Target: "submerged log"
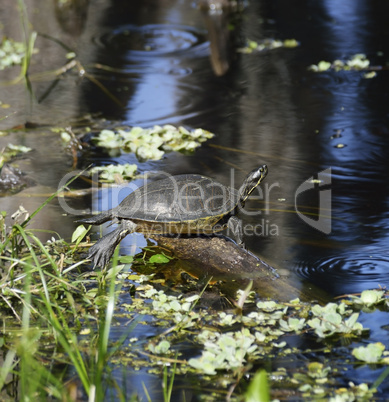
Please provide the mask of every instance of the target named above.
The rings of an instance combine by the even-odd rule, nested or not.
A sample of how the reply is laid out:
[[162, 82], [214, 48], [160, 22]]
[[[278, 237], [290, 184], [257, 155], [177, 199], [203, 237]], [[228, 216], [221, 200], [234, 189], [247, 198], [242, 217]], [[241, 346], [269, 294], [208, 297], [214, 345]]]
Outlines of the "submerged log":
[[160, 247], [170, 249], [180, 261], [180, 267], [189, 274], [197, 278], [212, 278], [212, 281], [219, 282], [222, 291], [231, 296], [239, 289], [244, 289], [252, 280], [253, 284], [252, 289], [256, 291], [261, 298], [267, 298], [280, 301], [288, 301], [297, 297], [304, 301], [310, 301], [315, 300], [321, 302], [328, 301], [329, 297], [323, 292], [309, 284], [304, 283], [302, 289], [293, 286], [287, 278], [280, 276], [274, 268], [248, 251], [240, 247], [233, 242], [222, 237], [180, 237], [150, 236]]

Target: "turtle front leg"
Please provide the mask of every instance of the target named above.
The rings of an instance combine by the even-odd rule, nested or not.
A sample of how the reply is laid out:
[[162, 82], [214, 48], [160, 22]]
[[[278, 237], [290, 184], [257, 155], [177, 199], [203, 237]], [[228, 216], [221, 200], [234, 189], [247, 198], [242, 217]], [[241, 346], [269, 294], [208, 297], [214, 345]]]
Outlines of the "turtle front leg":
[[235, 216], [231, 216], [228, 221], [227, 224], [228, 229], [233, 233], [236, 242], [240, 247], [245, 248], [244, 241], [243, 243], [243, 238], [242, 221], [236, 217]]
[[127, 220], [122, 222], [118, 228], [104, 236], [93, 245], [89, 250], [88, 259], [92, 260], [94, 267], [99, 266], [103, 267], [108, 264], [114, 252], [117, 245], [129, 234], [135, 232], [137, 225], [131, 221]]

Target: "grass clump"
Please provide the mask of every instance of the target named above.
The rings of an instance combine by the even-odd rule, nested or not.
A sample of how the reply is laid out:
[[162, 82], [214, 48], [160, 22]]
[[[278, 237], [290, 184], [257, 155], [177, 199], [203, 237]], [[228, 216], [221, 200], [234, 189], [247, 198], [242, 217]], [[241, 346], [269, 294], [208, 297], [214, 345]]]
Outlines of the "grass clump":
[[[6, 400], [18, 396], [19, 400], [29, 400], [33, 397], [42, 400], [52, 397], [67, 401], [73, 400], [84, 395], [91, 401], [104, 399], [106, 379], [109, 375], [108, 362], [117, 347], [110, 346], [108, 341], [117, 294], [116, 283], [113, 276], [109, 277], [109, 272], [95, 273], [95, 280], [88, 279], [80, 268], [85, 261], [74, 261], [82, 245], [82, 239], [86, 233], [78, 228], [74, 236], [75, 244], [68, 244], [62, 239], [42, 243], [35, 230], [29, 230], [27, 224], [30, 218], [26, 215], [18, 217], [24, 220], [9, 227], [5, 224], [6, 216], [4, 212], [0, 216], [0, 234], [2, 241], [0, 248], [0, 267], [3, 274], [0, 283], [0, 307], [3, 312], [1, 343], [6, 356], [0, 372], [0, 389], [4, 391], [0, 395]], [[88, 347], [85, 347], [85, 337], [79, 337], [85, 327], [89, 329]], [[94, 292], [89, 292], [93, 287], [98, 289]], [[99, 304], [94, 303], [100, 295]]]

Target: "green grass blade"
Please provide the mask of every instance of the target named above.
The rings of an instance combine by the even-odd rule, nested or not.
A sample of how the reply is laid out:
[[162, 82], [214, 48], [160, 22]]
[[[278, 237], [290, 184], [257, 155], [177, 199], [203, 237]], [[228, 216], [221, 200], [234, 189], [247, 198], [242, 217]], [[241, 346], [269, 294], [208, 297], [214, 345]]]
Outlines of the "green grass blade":
[[[89, 396], [90, 388], [90, 383], [85, 364], [80, 351], [77, 347], [77, 339], [68, 326], [65, 318], [61, 312], [60, 307], [56, 308], [56, 312], [53, 310], [53, 306], [57, 306], [54, 301], [51, 301], [45, 276], [42, 267], [23, 227], [19, 225], [14, 225], [15, 229], [19, 232], [23, 239], [31, 254], [31, 257], [39, 274], [44, 292], [44, 296], [43, 301], [46, 309], [45, 314], [47, 319], [52, 327], [57, 338], [74, 365], [86, 392]], [[28, 319], [23, 317], [23, 325], [26, 320]], [[61, 319], [59, 321], [58, 315]]]

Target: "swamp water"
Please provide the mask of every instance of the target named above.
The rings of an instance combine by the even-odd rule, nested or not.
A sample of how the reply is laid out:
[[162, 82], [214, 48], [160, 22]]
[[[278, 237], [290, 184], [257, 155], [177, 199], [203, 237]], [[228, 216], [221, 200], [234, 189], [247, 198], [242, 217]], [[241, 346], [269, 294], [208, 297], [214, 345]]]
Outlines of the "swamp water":
[[[1, 198], [1, 209], [11, 215], [21, 204], [31, 213], [55, 190], [64, 176], [72, 170], [72, 157], [65, 153], [59, 136], [48, 128], [55, 126], [66, 127], [89, 115], [116, 125], [148, 127], [167, 124], [208, 130], [216, 135], [191, 154], [167, 153], [162, 160], [141, 162], [131, 152], [110, 157], [107, 153], [87, 152], [79, 163], [82, 168], [90, 164], [136, 163], [140, 172], [199, 173], [238, 187], [251, 168], [267, 163], [270, 171], [258, 194], [247, 202], [248, 213], [240, 216], [255, 235], [246, 236], [246, 248], [278, 269], [282, 276], [297, 275], [293, 285], [302, 291], [312, 282], [332, 297], [387, 285], [389, 276], [388, 149], [389, 142], [388, 73], [389, 31], [387, 23], [388, 5], [375, 2], [303, 2], [297, 6], [285, 1], [251, 2], [243, 12], [236, 35], [240, 48], [249, 40], [259, 42], [265, 38], [296, 39], [300, 46], [247, 53], [234, 52], [229, 70], [222, 76], [216, 76], [211, 67], [207, 34], [203, 16], [190, 1], [145, 1], [135, 4], [97, 1], [73, 2], [78, 8], [61, 8], [60, 1], [40, 8], [32, 1], [25, 1], [32, 27], [38, 34], [35, 46], [40, 52], [33, 55], [29, 71], [33, 94], [22, 83], [8, 85], [19, 72], [18, 66], [0, 71], [1, 82], [0, 99], [3, 110], [0, 127], [4, 130], [29, 122], [37, 124], [39, 128], [10, 131], [0, 139], [1, 148], [10, 143], [31, 147], [33, 151], [13, 162], [37, 182], [34, 186]], [[144, 370], [127, 371], [122, 368], [114, 370], [114, 377], [129, 393], [143, 395], [142, 381], [154, 401], [162, 398], [160, 377]], [[32, 222], [33, 227], [55, 231], [68, 241], [76, 227], [75, 216], [65, 214], [59, 202], [51, 202]], [[359, 321], [370, 330], [369, 343], [381, 342], [388, 348], [388, 313], [375, 311], [361, 313]], [[357, 53], [364, 53], [371, 64], [363, 70], [312, 72], [308, 67], [321, 61], [350, 60]], [[384, 366], [349, 365], [338, 382], [346, 387], [349, 381], [372, 384], [385, 370]], [[127, 195], [121, 187], [101, 191], [98, 197], [71, 200], [72, 206], [80, 210], [99, 209]], [[18, 8], [3, 0], [0, 4], [0, 17], [3, 35], [21, 41]], [[198, 389], [196, 374], [177, 377], [173, 400], [183, 398], [183, 388], [188, 389], [184, 400], [194, 400], [212, 393], [213, 389]], [[135, 255], [148, 243], [139, 235], [131, 235], [122, 242], [121, 254]], [[144, 324], [133, 327], [129, 337], [144, 340], [162, 331], [157, 326]], [[71, 50], [76, 53], [79, 64], [60, 75], [49, 75], [48, 71], [62, 67], [67, 63], [65, 56]], [[111, 329], [110, 341], [118, 340], [127, 330], [128, 316], [122, 315]], [[180, 346], [187, 358], [202, 353], [189, 342]], [[292, 368], [294, 364], [289, 357], [267, 368], [269, 372], [279, 366]], [[389, 392], [387, 382], [380, 385], [377, 397], [384, 400]], [[340, 345], [334, 354], [340, 360], [349, 345]], [[303, 340], [291, 337], [287, 345], [302, 347]], [[131, 302], [131, 296], [121, 293], [120, 305]], [[220, 392], [214, 400], [225, 400], [226, 393]], [[66, 44], [66, 49], [49, 37]], [[312, 340], [304, 340], [313, 349]]]

